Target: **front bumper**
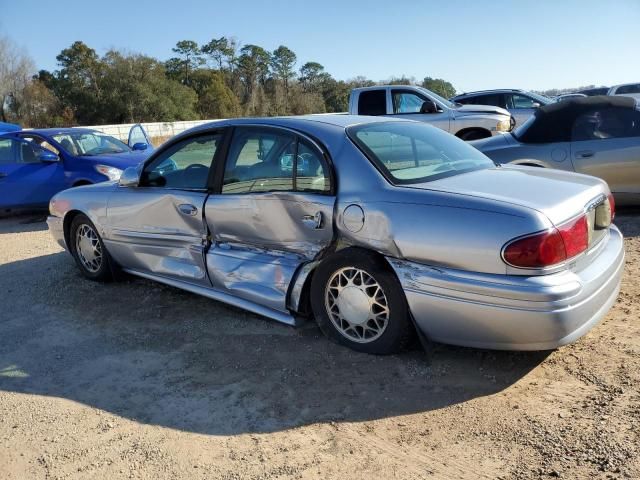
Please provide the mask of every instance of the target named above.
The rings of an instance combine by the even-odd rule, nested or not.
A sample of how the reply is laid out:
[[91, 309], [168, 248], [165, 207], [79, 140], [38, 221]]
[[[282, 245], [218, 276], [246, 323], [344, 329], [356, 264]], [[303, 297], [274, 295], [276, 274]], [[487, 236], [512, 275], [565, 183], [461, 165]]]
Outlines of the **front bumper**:
[[617, 228], [612, 226], [603, 247], [589, 253], [595, 258], [579, 271], [568, 270], [551, 275], [527, 276], [483, 274], [431, 267], [411, 262], [388, 258], [404, 289], [410, 309], [418, 327], [433, 341], [450, 344], [482, 348], [513, 350], [547, 350], [573, 342], [585, 334], [604, 317], [615, 301], [619, 292], [624, 263], [624, 247], [622, 235]]
[[54, 216], [48, 216], [47, 223], [49, 231], [53, 237], [62, 248], [67, 249], [64, 235], [63, 220], [62, 218]]

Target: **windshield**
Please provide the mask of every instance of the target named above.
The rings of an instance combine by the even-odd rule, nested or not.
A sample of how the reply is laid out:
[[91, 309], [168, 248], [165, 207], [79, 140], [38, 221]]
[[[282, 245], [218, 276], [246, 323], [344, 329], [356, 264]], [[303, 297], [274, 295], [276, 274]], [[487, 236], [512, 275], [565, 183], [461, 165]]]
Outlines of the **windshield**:
[[419, 122], [386, 122], [382, 123], [371, 123], [347, 128], [347, 134], [392, 184], [408, 184], [425, 182], [476, 170], [493, 167], [494, 163], [490, 159], [473, 147], [461, 140], [441, 130]]
[[460, 105], [460, 104], [452, 102], [427, 89], [420, 87], [420, 89], [426, 93], [433, 99], [443, 104], [449, 108], [455, 108], [455, 107]]
[[68, 153], [78, 156], [93, 156], [107, 154], [113, 154], [129, 152], [130, 148], [127, 145], [113, 137], [96, 132], [69, 132], [60, 134], [53, 135], [53, 139], [61, 145]]

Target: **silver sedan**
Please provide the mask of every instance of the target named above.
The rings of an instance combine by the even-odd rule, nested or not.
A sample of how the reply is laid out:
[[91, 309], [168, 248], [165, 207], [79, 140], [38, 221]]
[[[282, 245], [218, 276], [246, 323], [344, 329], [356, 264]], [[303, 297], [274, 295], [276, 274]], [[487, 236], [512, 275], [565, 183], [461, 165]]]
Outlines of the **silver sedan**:
[[575, 98], [540, 108], [534, 117], [510, 133], [470, 143], [498, 163], [509, 163], [559, 169], [594, 175], [606, 181], [614, 194], [616, 202], [622, 205], [640, 205], [640, 108], [636, 99], [625, 97], [594, 96], [596, 97]]
[[574, 341], [589, 330], [606, 314], [618, 294], [624, 256], [621, 233], [610, 223], [614, 214], [607, 183], [590, 176], [524, 167], [500, 167], [461, 140], [423, 123], [395, 119], [341, 115], [318, 116], [220, 121], [193, 129], [169, 141], [138, 168], [126, 170], [119, 181], [68, 190], [55, 195], [50, 205], [49, 229], [59, 243], [70, 251], [82, 273], [89, 279], [107, 280], [120, 270], [222, 301], [290, 325], [312, 315], [329, 338], [358, 351], [382, 354], [396, 352], [408, 344], [417, 329], [431, 340], [465, 346], [526, 350], [549, 349]]

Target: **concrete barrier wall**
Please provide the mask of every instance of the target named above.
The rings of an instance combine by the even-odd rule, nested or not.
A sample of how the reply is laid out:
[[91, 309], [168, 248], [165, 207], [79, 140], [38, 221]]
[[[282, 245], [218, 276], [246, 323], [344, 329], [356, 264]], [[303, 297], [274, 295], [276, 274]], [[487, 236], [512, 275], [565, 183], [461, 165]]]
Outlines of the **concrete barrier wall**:
[[[140, 123], [147, 132], [155, 146], [167, 139], [185, 131], [193, 127], [214, 121], [215, 120], [198, 120], [194, 121], [159, 122], [151, 123]], [[118, 125], [102, 125], [82, 127], [93, 129], [115, 137], [126, 143], [128, 139], [129, 130], [136, 124], [120, 124]]]

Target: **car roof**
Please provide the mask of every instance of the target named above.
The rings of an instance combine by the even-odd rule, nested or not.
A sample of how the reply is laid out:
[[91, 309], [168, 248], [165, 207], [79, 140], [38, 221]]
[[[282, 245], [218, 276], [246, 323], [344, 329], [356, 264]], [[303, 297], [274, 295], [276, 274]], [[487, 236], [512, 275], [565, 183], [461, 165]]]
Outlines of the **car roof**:
[[63, 128], [51, 128], [35, 129], [31, 129], [21, 130], [20, 133], [29, 133], [47, 135], [51, 136], [52, 135], [64, 134], [75, 133], [96, 133], [97, 131], [92, 129], [80, 127], [67, 127]]
[[350, 126], [370, 123], [391, 122], [405, 122], [413, 120], [384, 117], [342, 114], [316, 114], [297, 116], [275, 117], [258, 117], [238, 118], [215, 121], [201, 125], [189, 130], [191, 132], [201, 130], [206, 130], [217, 127], [228, 126], [252, 125], [279, 126], [293, 128], [298, 128], [305, 125], [317, 127], [319, 125], [324, 125], [328, 127], [335, 127], [343, 130]]
[[482, 94], [493, 93], [513, 92], [524, 93], [529, 93], [528, 91], [519, 89], [502, 88], [504, 89], [493, 89], [476, 91], [468, 92], [464, 92], [451, 98], [460, 98]]

